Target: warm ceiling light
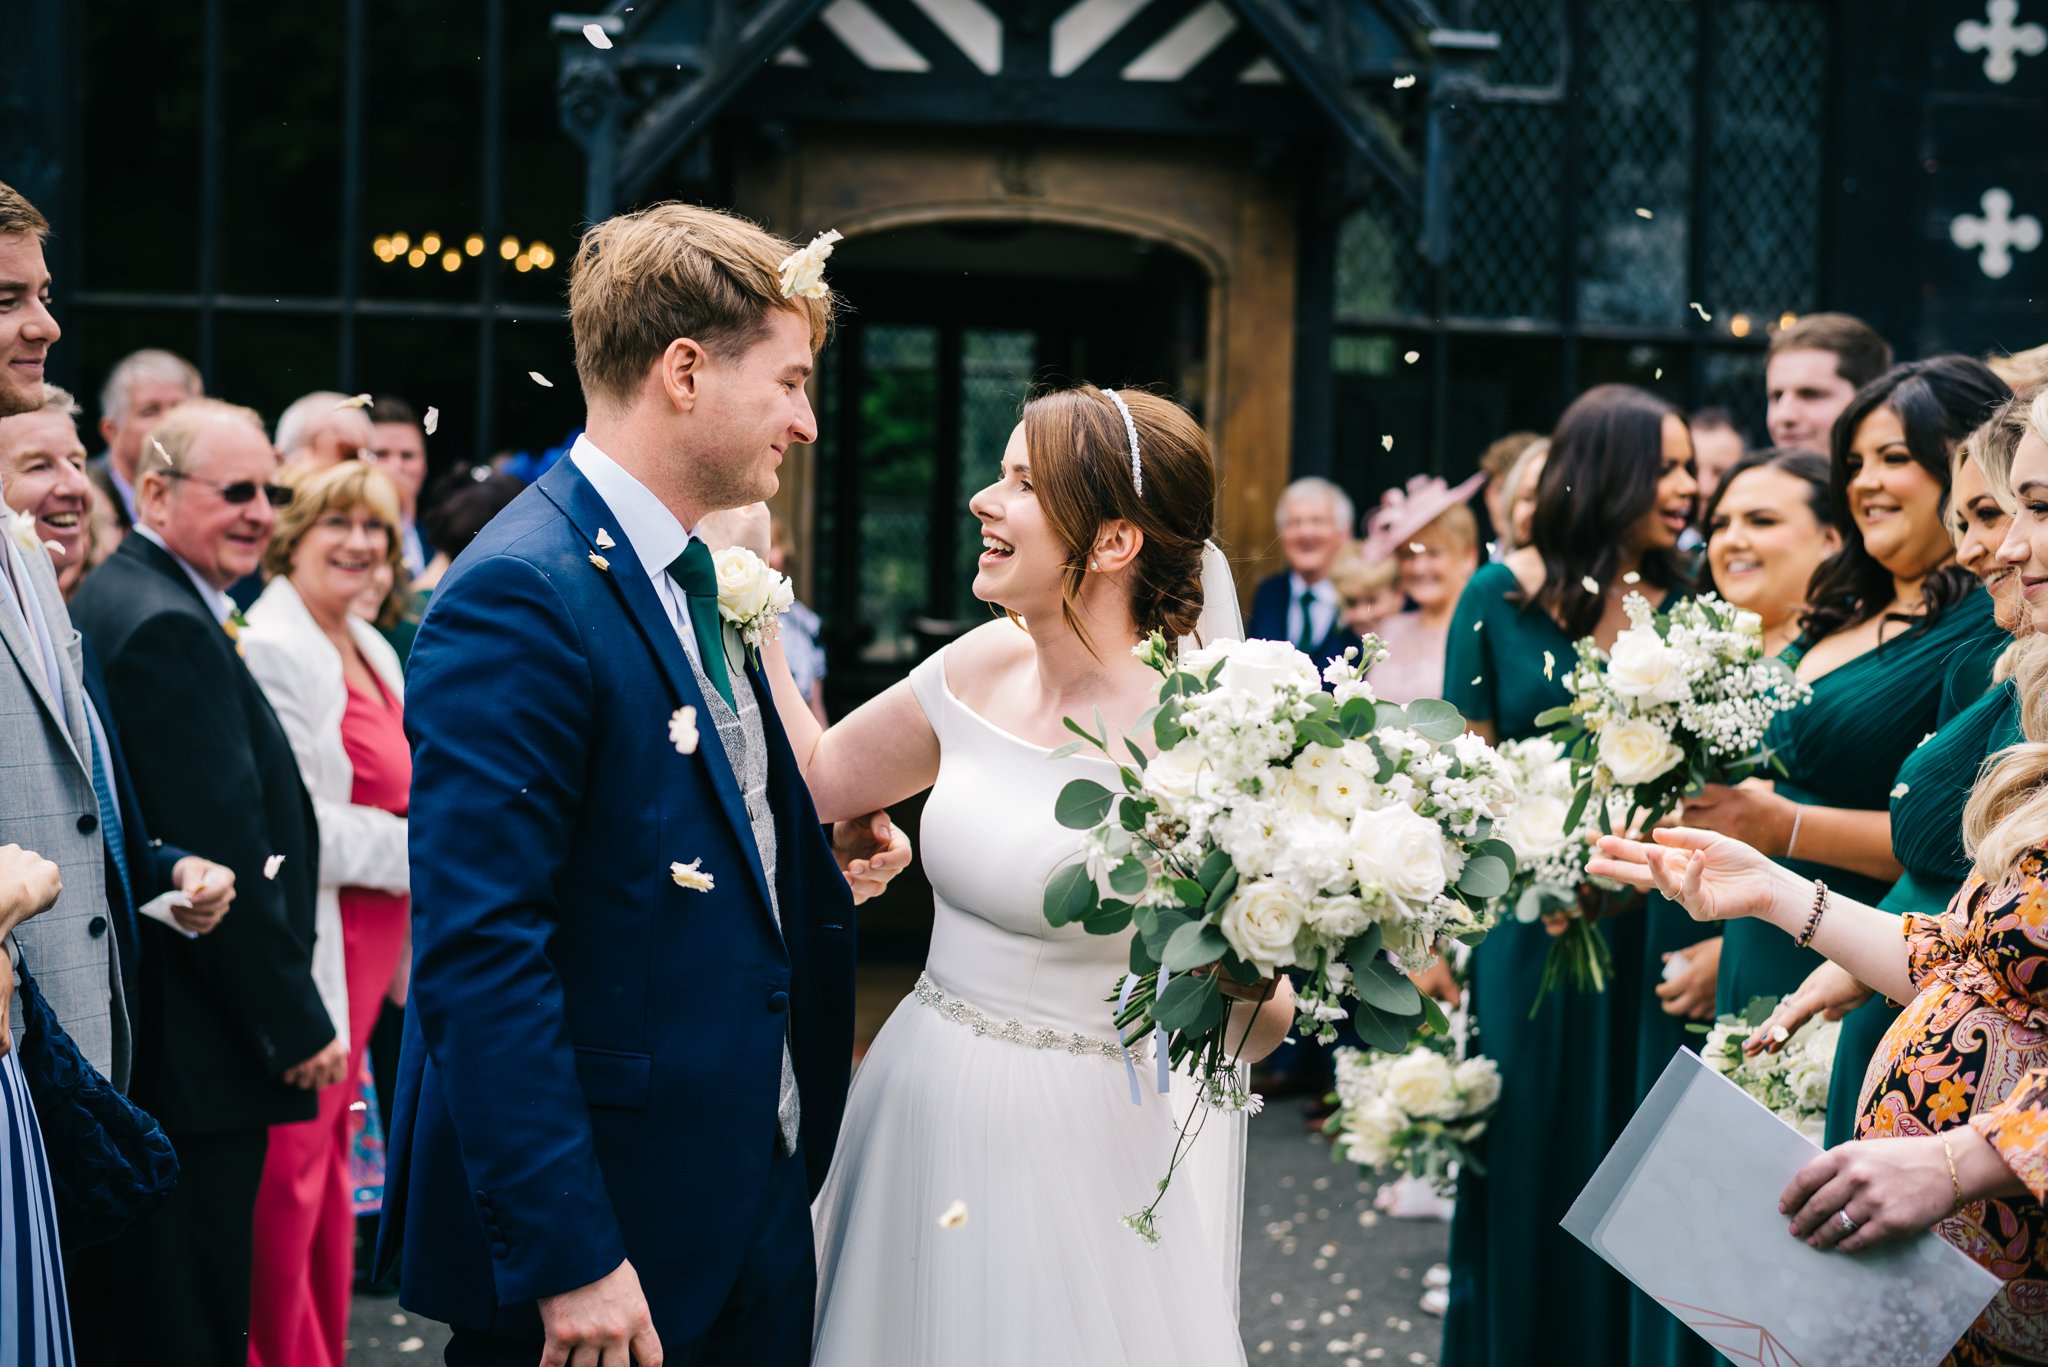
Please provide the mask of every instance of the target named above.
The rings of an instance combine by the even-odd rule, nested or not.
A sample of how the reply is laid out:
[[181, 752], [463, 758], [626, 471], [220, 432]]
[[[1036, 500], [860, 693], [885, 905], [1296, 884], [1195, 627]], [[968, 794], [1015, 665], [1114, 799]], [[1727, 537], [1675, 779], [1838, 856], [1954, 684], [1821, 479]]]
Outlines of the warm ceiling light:
[[483, 253], [486, 245], [484, 238], [479, 234], [470, 234], [464, 242], [464, 251], [467, 256], [478, 257]]
[[411, 245], [410, 240], [407, 234], [401, 232], [391, 236], [389, 240], [394, 255], [401, 255], [407, 252]]
[[379, 236], [373, 242], [372, 253], [387, 259], [391, 250], [390, 239], [386, 236]]
[[407, 255], [408, 264], [417, 269], [425, 264], [427, 254], [421, 247], [413, 247]]
[[442, 253], [440, 260], [442, 268], [447, 272], [456, 272], [460, 267], [463, 260], [462, 254], [457, 250], [450, 248]]
[[1797, 321], [1797, 314], [1791, 311], [1786, 311], [1779, 316], [1778, 325], [1780, 329], [1789, 328]]
[[528, 273], [533, 267], [533, 262], [527, 254], [520, 254], [514, 260], [515, 269], [521, 273]]
[[420, 241], [419, 246], [430, 255], [437, 254], [442, 250], [443, 242], [440, 234], [431, 231], [423, 235]]
[[501, 258], [507, 261], [513, 261], [520, 253], [520, 243], [516, 237], [508, 236], [501, 240], [499, 251]]
[[1751, 320], [1747, 315], [1738, 313], [1729, 320], [1729, 329], [1732, 335], [1739, 338], [1748, 336], [1752, 328]]

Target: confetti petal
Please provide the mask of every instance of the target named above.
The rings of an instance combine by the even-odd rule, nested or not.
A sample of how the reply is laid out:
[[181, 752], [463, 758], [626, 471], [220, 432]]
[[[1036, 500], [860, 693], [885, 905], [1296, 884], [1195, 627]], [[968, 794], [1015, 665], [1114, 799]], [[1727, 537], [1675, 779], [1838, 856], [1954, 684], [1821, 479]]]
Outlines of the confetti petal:
[[1583, 589], [1589, 594], [1599, 596], [1602, 592], [1600, 584], [1590, 576], [1585, 576], [1581, 581]]
[[1622, 576], [1622, 579], [1625, 584], [1632, 585], [1639, 583], [1641, 579], [1641, 575], [1635, 571], [1629, 571]]
[[968, 1221], [968, 1209], [964, 1200], [955, 1199], [938, 1218], [937, 1223], [941, 1228], [952, 1229], [963, 1226]]
[[696, 721], [698, 713], [694, 707], [686, 705], [677, 708], [670, 718], [668, 730], [669, 739], [679, 754], [688, 755], [695, 752], [699, 745], [699, 734]]
[[167, 466], [175, 468], [175, 463], [168, 451], [157, 438], [153, 436], [150, 438], [152, 446]]
[[1653, 212], [1649, 209], [1645, 207], [1637, 207], [1634, 212], [1639, 217], [1646, 220], [1650, 220], [1654, 218]]
[[1543, 660], [1544, 664], [1543, 675], [1547, 682], [1552, 679], [1555, 665], [1555, 659], [1552, 651], [1546, 650], [1543, 653]]
[[1381, 442], [1383, 449], [1390, 452], [1393, 448], [1394, 444], [1394, 439], [1392, 435], [1382, 435]]
[[346, 399], [334, 405], [334, 412], [353, 408], [367, 408], [373, 403], [372, 394], [362, 393]]
[[1411, 350], [1404, 354], [1404, 362], [1408, 364], [1414, 364], [1420, 359], [1420, 355], [1419, 351]]
[[1418, 77], [1412, 73], [1395, 77], [1392, 83], [1394, 89], [1405, 89], [1413, 87], [1417, 82]]
[[590, 552], [588, 557], [589, 562], [600, 571], [609, 572], [609, 562], [607, 558], [595, 552]]
[[595, 538], [595, 545], [600, 550], [607, 550], [615, 547], [616, 543], [605, 528], [600, 527]]
[[585, 24], [582, 28], [582, 33], [592, 46], [600, 50], [609, 50], [613, 48], [613, 42], [601, 24], [593, 22]]
[[422, 424], [424, 433], [429, 436], [434, 435], [438, 427], [439, 411], [437, 407], [430, 406], [426, 411]]
[[672, 880], [680, 887], [691, 891], [711, 892], [716, 884], [713, 875], [700, 869], [701, 857], [688, 863], [673, 862], [671, 866]]
[[1691, 301], [1688, 306], [1696, 312], [1703, 321], [1712, 322], [1712, 315], [1707, 312], [1697, 301]]
[[542, 387], [553, 388], [553, 383], [538, 371], [529, 371], [529, 377], [533, 382]]
[[1898, 799], [1906, 796], [1909, 791], [1909, 786], [1905, 783], [1898, 783], [1890, 792], [1891, 799]]
[[286, 856], [282, 854], [272, 854], [266, 859], [263, 869], [263, 875], [266, 880], [274, 880], [280, 868], [285, 861]]

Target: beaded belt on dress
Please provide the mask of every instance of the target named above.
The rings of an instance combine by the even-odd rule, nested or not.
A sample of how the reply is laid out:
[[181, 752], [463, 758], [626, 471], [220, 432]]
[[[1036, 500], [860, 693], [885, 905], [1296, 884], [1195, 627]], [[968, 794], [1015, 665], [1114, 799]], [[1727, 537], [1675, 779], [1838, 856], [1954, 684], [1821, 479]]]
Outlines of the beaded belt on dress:
[[1087, 1035], [1031, 1026], [1014, 1019], [999, 1021], [986, 1015], [970, 1004], [948, 995], [925, 973], [921, 973], [911, 995], [956, 1023], [967, 1026], [978, 1036], [992, 1037], [1032, 1048], [1064, 1051], [1074, 1055], [1098, 1055], [1113, 1059], [1121, 1058], [1121, 1050], [1116, 1042]]

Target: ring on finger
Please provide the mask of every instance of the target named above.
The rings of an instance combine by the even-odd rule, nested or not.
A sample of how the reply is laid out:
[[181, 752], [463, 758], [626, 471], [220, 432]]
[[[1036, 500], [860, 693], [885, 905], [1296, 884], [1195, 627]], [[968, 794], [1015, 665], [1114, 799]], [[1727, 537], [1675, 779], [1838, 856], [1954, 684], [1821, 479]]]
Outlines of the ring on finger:
[[1844, 1209], [1837, 1214], [1837, 1222], [1841, 1229], [1844, 1238], [1854, 1234], [1859, 1226], [1857, 1221]]

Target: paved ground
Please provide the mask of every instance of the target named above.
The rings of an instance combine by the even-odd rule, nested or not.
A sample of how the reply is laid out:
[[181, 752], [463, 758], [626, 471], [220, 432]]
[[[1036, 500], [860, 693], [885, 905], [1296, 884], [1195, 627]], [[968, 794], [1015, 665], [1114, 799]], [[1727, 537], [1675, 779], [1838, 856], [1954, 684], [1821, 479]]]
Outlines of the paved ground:
[[[1436, 1221], [1399, 1221], [1383, 1218], [1371, 1206], [1373, 1187], [1330, 1160], [1327, 1142], [1304, 1132], [1297, 1102], [1279, 1102], [1250, 1125], [1242, 1282], [1242, 1327], [1251, 1364], [1309, 1362], [1357, 1367], [1368, 1362], [1434, 1365], [1442, 1321], [1418, 1310], [1424, 1270], [1444, 1257], [1448, 1226]], [[357, 1297], [352, 1318], [351, 1363], [358, 1367], [439, 1362], [447, 1332], [442, 1326], [404, 1313], [390, 1298]]]

